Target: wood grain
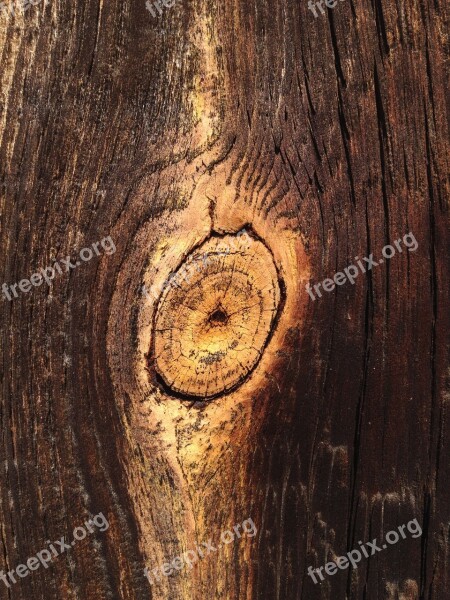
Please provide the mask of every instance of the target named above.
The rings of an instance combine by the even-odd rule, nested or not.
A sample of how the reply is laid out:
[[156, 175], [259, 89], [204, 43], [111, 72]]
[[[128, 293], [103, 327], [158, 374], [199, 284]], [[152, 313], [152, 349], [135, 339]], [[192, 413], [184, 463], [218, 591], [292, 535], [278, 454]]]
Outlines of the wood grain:
[[[315, 19], [307, 4], [289, 0], [181, 0], [154, 19], [143, 2], [44, 1], [0, 20], [0, 210], [1, 282], [12, 284], [110, 235], [117, 247], [10, 301], [3, 297], [0, 391], [0, 570], [9, 571], [102, 510], [110, 529], [90, 535], [50, 563], [8, 588], [0, 581], [0, 599], [243, 600], [441, 600], [450, 597], [450, 453], [448, 120], [446, 110], [447, 9], [442, 0], [344, 0]], [[224, 386], [199, 385], [194, 398], [181, 396], [193, 387], [156, 381], [151, 358], [160, 293], [147, 297], [142, 290], [159, 289], [210, 236], [234, 236], [248, 226], [270, 253], [269, 281], [283, 281], [282, 302], [259, 359]], [[308, 566], [316, 567], [416, 517], [424, 530], [420, 539], [409, 538], [316, 585], [307, 574]], [[364, 256], [380, 257], [382, 248], [410, 232], [418, 241], [417, 251], [399, 253], [378, 267], [313, 301], [304, 285], [321, 282]], [[188, 568], [150, 584], [144, 573], [229, 530], [250, 517], [259, 531], [254, 538], [244, 536]], [[158, 366], [162, 374], [171, 367], [168, 354]]]
[[200, 398], [212, 398], [236, 388], [254, 368], [262, 354], [280, 308], [281, 295], [277, 272], [270, 253], [262, 242], [246, 233], [246, 237], [228, 236], [212, 237], [190, 254], [174, 275], [170, 277], [159, 302], [155, 317], [152, 361], [156, 371], [172, 391], [188, 396]]

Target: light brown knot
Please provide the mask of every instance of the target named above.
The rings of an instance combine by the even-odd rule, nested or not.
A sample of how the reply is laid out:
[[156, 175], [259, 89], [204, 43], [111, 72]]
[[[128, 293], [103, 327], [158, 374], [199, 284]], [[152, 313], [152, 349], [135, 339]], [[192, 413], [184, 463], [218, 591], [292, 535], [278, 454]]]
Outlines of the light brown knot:
[[157, 372], [167, 387], [174, 392], [183, 396], [206, 399], [230, 391], [242, 383], [257, 364], [272, 331], [280, 305], [281, 295], [278, 275], [271, 253], [260, 239], [245, 230], [236, 235], [214, 235], [191, 253], [167, 282], [159, 300], [155, 314], [152, 357]]

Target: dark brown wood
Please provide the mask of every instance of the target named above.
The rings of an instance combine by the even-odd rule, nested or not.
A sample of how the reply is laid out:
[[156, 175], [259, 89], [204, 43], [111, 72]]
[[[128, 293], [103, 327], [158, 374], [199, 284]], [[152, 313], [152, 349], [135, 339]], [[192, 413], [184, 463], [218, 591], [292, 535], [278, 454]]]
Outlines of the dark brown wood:
[[[440, 0], [341, 2], [315, 17], [305, 1], [180, 0], [172, 6], [147, 11], [144, 1], [63, 3], [45, 0], [13, 15], [0, 14], [0, 239], [3, 281], [10, 286], [67, 257], [76, 262], [81, 250], [111, 236], [116, 251], [104, 250], [37, 287], [2, 298], [0, 493], [0, 569], [8, 572], [63, 536], [70, 540], [74, 529], [102, 511], [110, 528], [95, 531], [56, 559], [8, 587], [0, 580], [0, 599], [304, 600], [442, 600], [450, 597], [449, 286], [448, 122], [446, 115], [447, 6]], [[157, 380], [151, 355], [158, 298], [144, 291], [158, 289], [212, 233], [232, 237], [247, 226], [270, 251], [281, 286], [281, 312], [271, 326], [260, 360], [238, 386], [214, 397], [184, 398]], [[318, 567], [414, 519], [421, 523], [422, 537], [409, 537], [315, 585], [307, 570]], [[244, 536], [177, 574], [149, 583], [143, 568], [153, 569], [250, 518], [258, 530], [254, 537]], [[389, 260], [313, 301], [304, 287], [322, 282], [364, 257], [380, 258], [383, 247], [411, 233], [419, 244], [414, 253], [405, 247]]]

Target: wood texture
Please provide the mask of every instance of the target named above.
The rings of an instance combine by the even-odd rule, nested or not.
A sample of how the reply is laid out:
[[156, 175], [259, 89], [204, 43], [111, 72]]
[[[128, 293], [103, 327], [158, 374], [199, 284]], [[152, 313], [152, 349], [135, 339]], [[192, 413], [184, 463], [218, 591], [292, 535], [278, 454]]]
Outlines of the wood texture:
[[187, 257], [174, 275], [170, 277], [160, 298], [156, 312], [153, 334], [153, 353], [149, 356], [156, 373], [173, 392], [196, 398], [212, 398], [225, 393], [240, 385], [259, 361], [274, 327], [281, 300], [281, 294], [277, 272], [270, 253], [261, 241], [245, 232], [245, 236], [213, 236]]
[[[7, 572], [102, 510], [110, 529], [86, 537], [66, 553], [9, 588], [0, 583], [0, 599], [247, 600], [442, 600], [450, 597], [449, 288], [448, 121], [446, 117], [447, 11], [442, 0], [344, 0], [315, 19], [307, 4], [291, 0], [182, 0], [153, 17], [142, 2], [43, 1], [24, 12], [0, 17], [0, 239], [3, 282], [12, 284], [111, 235], [117, 251], [98, 256], [11, 300], [2, 299], [1, 394], [0, 568]], [[159, 294], [146, 296], [142, 289], [162, 289], [169, 276], [214, 233], [231, 237], [248, 225], [265, 245], [284, 288], [281, 310], [258, 362], [240, 385], [211, 399], [204, 386], [196, 399], [178, 397], [154, 379], [150, 359]], [[404, 540], [315, 586], [306, 568], [320, 565], [416, 517], [424, 530], [421, 538]], [[250, 517], [259, 531], [254, 538], [243, 537], [189, 568], [150, 584], [142, 569], [156, 567]], [[419, 241], [417, 251], [399, 253], [378, 267], [313, 301], [305, 290], [364, 256], [380, 257], [381, 249], [409, 232]]]

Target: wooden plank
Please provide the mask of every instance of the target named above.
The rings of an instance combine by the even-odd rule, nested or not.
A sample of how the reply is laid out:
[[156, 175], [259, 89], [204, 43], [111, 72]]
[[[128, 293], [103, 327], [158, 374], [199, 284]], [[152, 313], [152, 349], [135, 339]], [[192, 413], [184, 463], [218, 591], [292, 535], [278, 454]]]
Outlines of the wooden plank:
[[[448, 121], [446, 115], [447, 14], [442, 0], [334, 2], [310, 5], [292, 0], [216, 0], [60, 3], [56, 0], [35, 1], [0, 13], [0, 245], [3, 259], [1, 371], [0, 599], [96, 599], [245, 600], [446, 599], [450, 590], [449, 341], [449, 286]], [[360, 562], [332, 573], [312, 571], [358, 548]], [[365, 557], [361, 546], [374, 540], [383, 545], [387, 533], [405, 525], [404, 536]], [[23, 570], [19, 566], [40, 553], [41, 561]]]

